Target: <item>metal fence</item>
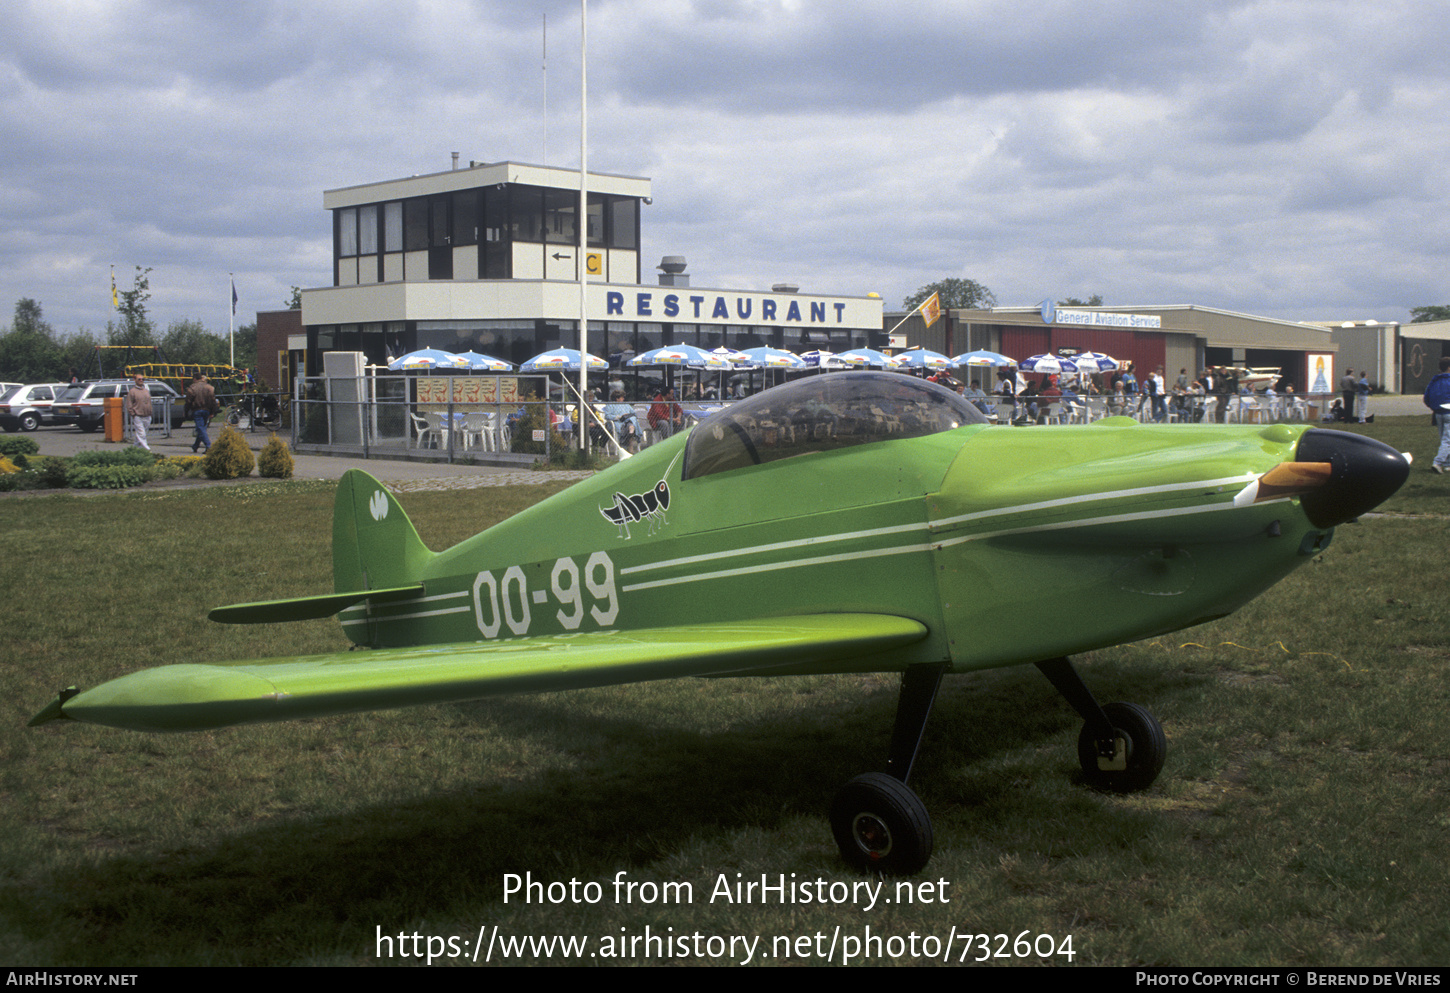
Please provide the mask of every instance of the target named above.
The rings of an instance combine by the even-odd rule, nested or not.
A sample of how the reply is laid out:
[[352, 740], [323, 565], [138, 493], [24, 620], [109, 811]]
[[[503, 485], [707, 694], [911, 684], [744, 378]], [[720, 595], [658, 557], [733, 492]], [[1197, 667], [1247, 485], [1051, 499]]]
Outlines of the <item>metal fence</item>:
[[577, 407], [565, 398], [548, 398], [549, 381], [547, 376], [439, 375], [401, 375], [397, 376], [323, 377], [298, 380], [290, 406], [294, 450], [321, 449], [365, 456], [435, 458], [451, 461], [529, 462], [551, 456], [556, 446], [572, 440]]

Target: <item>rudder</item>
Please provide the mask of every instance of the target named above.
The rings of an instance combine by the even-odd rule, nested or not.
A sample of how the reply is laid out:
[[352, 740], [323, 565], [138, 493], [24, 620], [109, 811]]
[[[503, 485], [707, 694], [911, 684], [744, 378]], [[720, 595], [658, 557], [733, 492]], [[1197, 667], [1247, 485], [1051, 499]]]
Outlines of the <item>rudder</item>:
[[424, 545], [406, 513], [390, 492], [376, 479], [362, 470], [350, 469], [342, 477], [335, 496], [333, 530], [334, 590], [339, 593], [407, 586], [418, 582], [426, 564], [435, 554]]

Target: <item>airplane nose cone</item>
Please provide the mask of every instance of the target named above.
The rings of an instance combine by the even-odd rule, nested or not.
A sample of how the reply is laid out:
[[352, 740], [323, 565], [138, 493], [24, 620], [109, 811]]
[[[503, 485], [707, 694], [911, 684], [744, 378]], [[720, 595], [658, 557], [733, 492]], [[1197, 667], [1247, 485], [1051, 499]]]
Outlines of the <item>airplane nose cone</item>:
[[1361, 435], [1326, 429], [1311, 429], [1301, 437], [1296, 450], [1296, 460], [1302, 462], [1326, 462], [1332, 464], [1332, 475], [1326, 484], [1302, 496], [1301, 505], [1310, 521], [1317, 527], [1329, 527], [1349, 521], [1377, 506], [1399, 489], [1408, 477], [1409, 463], [1400, 453], [1388, 445]]

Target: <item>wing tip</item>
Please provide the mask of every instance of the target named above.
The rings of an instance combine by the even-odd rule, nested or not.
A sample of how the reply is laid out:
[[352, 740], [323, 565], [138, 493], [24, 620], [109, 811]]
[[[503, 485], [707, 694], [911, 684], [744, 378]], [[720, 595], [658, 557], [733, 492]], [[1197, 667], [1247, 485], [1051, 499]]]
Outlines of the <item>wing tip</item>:
[[27, 727], [36, 727], [57, 720], [74, 720], [63, 712], [63, 705], [69, 700], [80, 692], [77, 686], [72, 685], [62, 690], [55, 699], [27, 723]]

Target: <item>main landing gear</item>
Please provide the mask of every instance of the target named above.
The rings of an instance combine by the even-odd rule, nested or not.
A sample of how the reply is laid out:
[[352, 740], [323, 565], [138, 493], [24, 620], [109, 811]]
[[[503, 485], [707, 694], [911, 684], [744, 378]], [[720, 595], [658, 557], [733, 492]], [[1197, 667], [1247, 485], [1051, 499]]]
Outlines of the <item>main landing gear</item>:
[[[858, 870], [908, 876], [923, 869], [931, 857], [933, 838], [930, 819], [924, 805], [907, 784], [940, 682], [948, 668], [947, 664], [908, 667], [903, 674], [897, 712], [886, 772], [860, 774], [842, 787], [831, 804], [830, 817], [833, 833], [844, 860]], [[1086, 782], [1095, 788], [1125, 793], [1148, 788], [1160, 773], [1166, 754], [1166, 740], [1159, 722], [1145, 709], [1132, 703], [1099, 704], [1066, 657], [1037, 663], [1039, 669], [1085, 720], [1078, 742], [1078, 754]]]

